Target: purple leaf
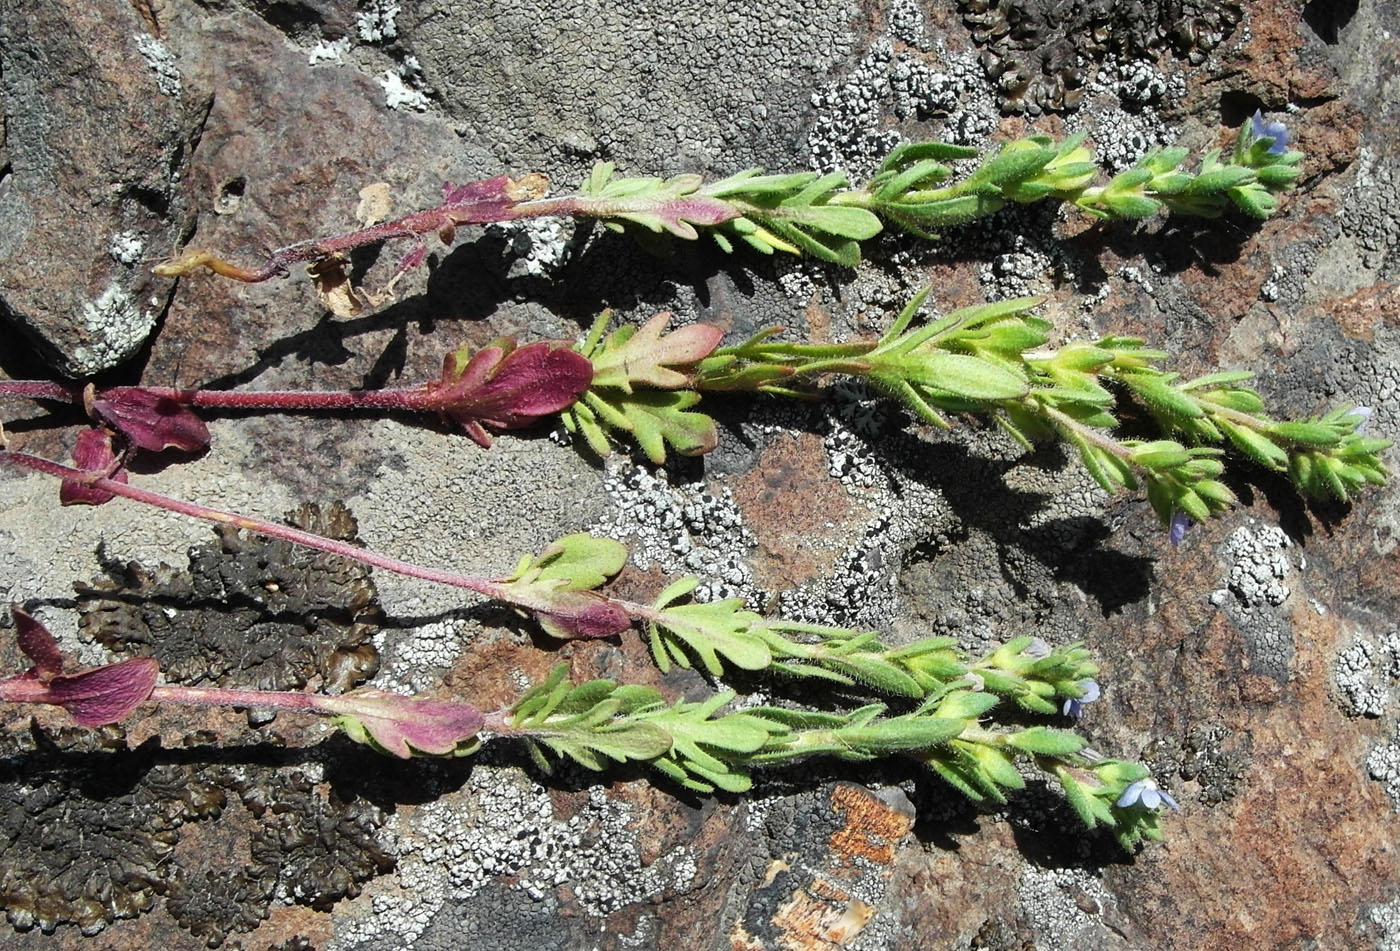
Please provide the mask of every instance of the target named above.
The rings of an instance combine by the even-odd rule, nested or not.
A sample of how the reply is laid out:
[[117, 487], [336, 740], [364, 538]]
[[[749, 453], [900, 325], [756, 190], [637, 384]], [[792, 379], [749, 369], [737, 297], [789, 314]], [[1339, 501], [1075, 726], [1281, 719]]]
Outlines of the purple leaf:
[[442, 379], [418, 389], [415, 402], [423, 409], [434, 410], [460, 424], [473, 439], [488, 449], [492, 439], [485, 427], [501, 431], [523, 427], [569, 407], [581, 397], [592, 381], [593, 369], [589, 360], [559, 341], [543, 341], [517, 348], [514, 341], [503, 337], [468, 358], [465, 347], [447, 356]]
[[459, 752], [464, 744], [473, 739], [484, 725], [484, 717], [475, 707], [464, 703], [416, 698], [367, 689], [336, 697], [316, 697], [316, 708], [334, 715], [338, 726], [356, 741], [376, 746], [395, 756], [408, 759], [416, 752], [432, 755], [447, 755]]
[[449, 218], [449, 223], [484, 222], [510, 220], [515, 204], [543, 196], [548, 191], [548, 179], [542, 175], [532, 173], [518, 180], [502, 175], [461, 185], [447, 183], [443, 185], [444, 206], [439, 209]]
[[[105, 428], [91, 428], [79, 434], [73, 453], [75, 463], [78, 468], [124, 483], [128, 481], [126, 472], [119, 467], [119, 460], [113, 444], [113, 433]], [[111, 493], [75, 479], [63, 479], [60, 488], [60, 502], [64, 505], [82, 504], [97, 505], [103, 504], [114, 497]]]
[[150, 451], [160, 451], [170, 448], [193, 452], [208, 448], [210, 435], [205, 424], [192, 410], [169, 397], [137, 387], [123, 387], [99, 392], [91, 402], [91, 411], [127, 437], [134, 446]]
[[34, 671], [41, 681], [47, 681], [62, 673], [64, 657], [56, 641], [45, 626], [26, 612], [12, 605], [11, 610], [16, 624], [18, 645], [22, 651], [34, 664]]
[[151, 658], [136, 658], [71, 674], [60, 674], [49, 679], [47, 702], [64, 707], [79, 725], [98, 726], [116, 722], [123, 719], [148, 698], [156, 684], [159, 669], [157, 661]]
[[535, 610], [536, 618], [548, 634], [563, 639], [589, 639], [606, 637], [621, 633], [631, 627], [631, 619], [622, 607], [590, 592], [562, 589], [546, 594], [547, 606]]
[[19, 647], [36, 665], [23, 674], [0, 681], [0, 699], [15, 702], [40, 703], [61, 706], [82, 726], [99, 726], [119, 721], [148, 699], [155, 686], [159, 671], [158, 663], [152, 658], [137, 658], [67, 674], [62, 673], [64, 657], [52, 635], [44, 625], [17, 607], [11, 607], [17, 628]]

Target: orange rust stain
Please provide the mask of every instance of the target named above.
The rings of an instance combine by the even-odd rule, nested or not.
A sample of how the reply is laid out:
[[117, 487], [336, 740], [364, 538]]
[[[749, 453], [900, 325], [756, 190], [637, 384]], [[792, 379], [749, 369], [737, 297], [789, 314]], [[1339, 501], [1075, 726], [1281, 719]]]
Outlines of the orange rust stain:
[[847, 863], [853, 863], [858, 856], [883, 867], [893, 865], [897, 844], [912, 828], [913, 818], [893, 809], [861, 787], [847, 784], [834, 786], [830, 800], [837, 811], [846, 814], [845, 824], [831, 836], [828, 843], [830, 850]]

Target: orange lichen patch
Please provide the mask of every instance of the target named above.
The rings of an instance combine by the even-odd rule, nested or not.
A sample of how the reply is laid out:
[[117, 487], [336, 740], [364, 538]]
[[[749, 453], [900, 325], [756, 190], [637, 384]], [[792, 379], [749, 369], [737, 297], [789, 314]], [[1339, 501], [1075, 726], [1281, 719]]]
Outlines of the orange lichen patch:
[[852, 784], [838, 784], [832, 789], [831, 800], [835, 810], [846, 815], [846, 823], [828, 839], [831, 851], [845, 863], [852, 864], [856, 858], [862, 858], [881, 866], [889, 866], [893, 864], [898, 843], [912, 829], [913, 821], [912, 817], [889, 806], [863, 788]]
[[797, 889], [771, 920], [778, 932], [777, 944], [770, 946], [738, 925], [730, 936], [730, 951], [771, 951], [775, 948], [784, 951], [834, 951], [845, 946], [860, 933], [874, 916], [874, 907], [819, 878], [812, 883], [811, 889]]

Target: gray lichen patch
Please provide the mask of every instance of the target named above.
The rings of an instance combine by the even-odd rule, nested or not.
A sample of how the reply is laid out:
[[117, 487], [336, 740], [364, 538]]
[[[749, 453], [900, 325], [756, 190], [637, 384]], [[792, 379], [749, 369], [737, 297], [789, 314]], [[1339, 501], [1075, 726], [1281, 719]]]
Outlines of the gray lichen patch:
[[566, 903], [589, 918], [601, 918], [629, 905], [693, 886], [698, 869], [688, 848], [672, 849], [649, 862], [643, 861], [634, 808], [594, 786], [583, 805], [567, 818], [558, 815], [549, 793], [521, 771], [477, 763], [465, 788], [390, 819], [398, 850], [397, 891], [379, 887], [371, 894], [370, 914], [354, 918], [343, 916], [330, 947], [334, 951], [363, 951], [412, 945], [442, 915], [470, 903], [474, 918], [515, 917], [514, 906], [532, 904], [556, 918]]
[[982, 146], [997, 127], [995, 104], [976, 75], [977, 68], [973, 57], [941, 49], [932, 54], [897, 47], [886, 37], [877, 38], [854, 66], [817, 88], [810, 98], [816, 113], [806, 137], [812, 166], [821, 171], [843, 170], [857, 182], [872, 173], [886, 154], [903, 139], [895, 123], [921, 122], [921, 136], [957, 144]]
[[1360, 630], [1349, 645], [1340, 652], [1334, 665], [1333, 671], [1341, 707], [1348, 715], [1378, 718], [1389, 713], [1400, 713], [1400, 709], [1395, 709], [1392, 690], [1400, 686], [1400, 629], [1375, 635]]
[[[373, 675], [379, 658], [370, 641], [379, 618], [375, 587], [365, 566], [278, 540], [254, 537], [226, 526], [217, 526], [218, 543], [192, 549], [185, 573], [163, 566], [150, 570], [135, 562], [108, 564], [108, 577], [78, 588], [82, 630], [116, 654], [156, 656], [166, 677], [175, 682], [231, 684], [274, 690], [313, 686], [340, 692]], [[316, 505], [303, 506], [288, 518], [293, 526], [344, 540], [354, 540], [358, 527], [347, 509], [337, 504], [323, 511]]]
[[696, 574], [704, 580], [695, 597], [708, 601], [736, 596], [752, 598], [756, 592], [747, 558], [756, 544], [728, 490], [710, 491], [705, 482], [687, 482], [671, 478], [665, 470], [653, 470], [619, 457], [608, 461], [605, 467], [604, 488], [611, 504], [594, 525], [596, 534], [630, 541], [632, 562], [644, 571], [655, 565], [670, 575]]
[[1222, 723], [1196, 724], [1178, 743], [1160, 737], [1150, 744], [1143, 757], [1157, 778], [1177, 777], [1197, 786], [1196, 801], [1206, 805], [1218, 805], [1235, 797], [1242, 788], [1250, 762], [1249, 735], [1232, 730]]
[[[626, 171], [666, 174], [710, 168], [733, 172], [752, 164], [779, 166], [790, 161], [786, 149], [805, 120], [804, 94], [844, 58], [850, 48], [851, 5], [837, 0], [780, 0], [759, 4], [730, 0], [700, 8], [680, 0], [663, 0], [642, 5], [579, 5], [561, 0], [544, 0], [470, 8], [448, 0], [417, 3], [413, 25], [399, 21], [401, 44], [421, 61], [426, 81], [442, 95], [444, 107], [471, 140], [491, 144], [507, 168], [530, 167], [552, 175], [580, 173], [579, 159], [612, 158]], [[578, 155], [569, 143], [583, 138], [588, 155]]]
[[1279, 526], [1241, 526], [1231, 533], [1224, 546], [1223, 553], [1229, 566], [1228, 589], [1245, 609], [1254, 609], [1262, 606], [1277, 607], [1283, 604], [1291, 592], [1287, 581], [1293, 569], [1286, 554], [1292, 543]]
[[132, 356], [146, 340], [154, 326], [157, 315], [156, 309], [143, 309], [123, 284], [113, 281], [100, 295], [82, 305], [78, 318], [85, 342], [74, 347], [71, 358], [74, 367], [80, 374], [88, 375], [117, 364]]
[[[561, 451], [546, 439], [500, 436], [488, 452], [459, 435], [446, 435], [389, 421], [378, 421], [369, 427], [366, 439], [387, 449], [361, 491], [346, 499], [359, 518], [361, 536], [370, 548], [424, 566], [496, 576], [507, 574], [521, 555], [536, 551], [557, 537], [583, 529], [604, 505], [597, 472], [581, 454]], [[390, 614], [414, 616], [453, 612], [480, 599], [459, 589], [388, 573], [375, 576], [381, 602]]]
[[1259, 525], [1251, 518], [1248, 524], [1236, 528], [1227, 538], [1220, 552], [1226, 575], [1225, 586], [1212, 592], [1209, 597], [1212, 604], [1223, 610], [1240, 635], [1246, 656], [1245, 661], [1250, 672], [1270, 677], [1282, 686], [1292, 678], [1296, 653], [1293, 630], [1287, 615], [1286, 603], [1292, 593], [1291, 579], [1296, 570], [1287, 553], [1293, 543], [1279, 526]]
[[1107, 951], [1126, 951], [1130, 946], [1107, 912], [1116, 912], [1117, 901], [1100, 879], [1086, 870], [1074, 867], [1054, 869], [1029, 866], [1022, 872], [1018, 885], [1018, 910], [1035, 936], [1035, 946], [1042, 951], [1075, 951], [1090, 947]]

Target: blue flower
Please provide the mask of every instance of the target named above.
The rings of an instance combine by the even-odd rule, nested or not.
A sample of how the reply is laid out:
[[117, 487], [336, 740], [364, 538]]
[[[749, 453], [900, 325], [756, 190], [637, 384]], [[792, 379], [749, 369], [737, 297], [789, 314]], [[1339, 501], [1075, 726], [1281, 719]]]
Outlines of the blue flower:
[[1049, 656], [1053, 652], [1051, 647], [1046, 641], [1036, 636], [1022, 651], [1022, 655], [1038, 660]]
[[1366, 430], [1375, 411], [1373, 407], [1365, 406], [1354, 406], [1350, 412], [1350, 415], [1360, 417], [1360, 421], [1352, 432], [1358, 434], [1363, 434]]
[[1290, 140], [1290, 136], [1284, 124], [1277, 121], [1265, 122], [1261, 111], [1257, 110], [1251, 118], [1251, 133], [1255, 139], [1261, 139], [1268, 138], [1273, 140], [1268, 150], [1268, 154], [1282, 154], [1286, 152]]
[[1173, 548], [1178, 547], [1184, 539], [1187, 532], [1195, 524], [1193, 520], [1183, 512], [1175, 510], [1171, 517], [1168, 532], [1168, 540]]
[[1075, 698], [1066, 698], [1062, 710], [1064, 715], [1078, 720], [1082, 714], [1083, 705], [1095, 701], [1100, 697], [1101, 691], [1100, 687], [1095, 680], [1079, 680], [1078, 685], [1083, 692], [1082, 696]]
[[1128, 808], [1136, 805], [1149, 810], [1155, 810], [1164, 803], [1174, 811], [1181, 811], [1178, 803], [1166, 792], [1160, 789], [1153, 779], [1149, 777], [1130, 783], [1115, 804], [1120, 808]]

